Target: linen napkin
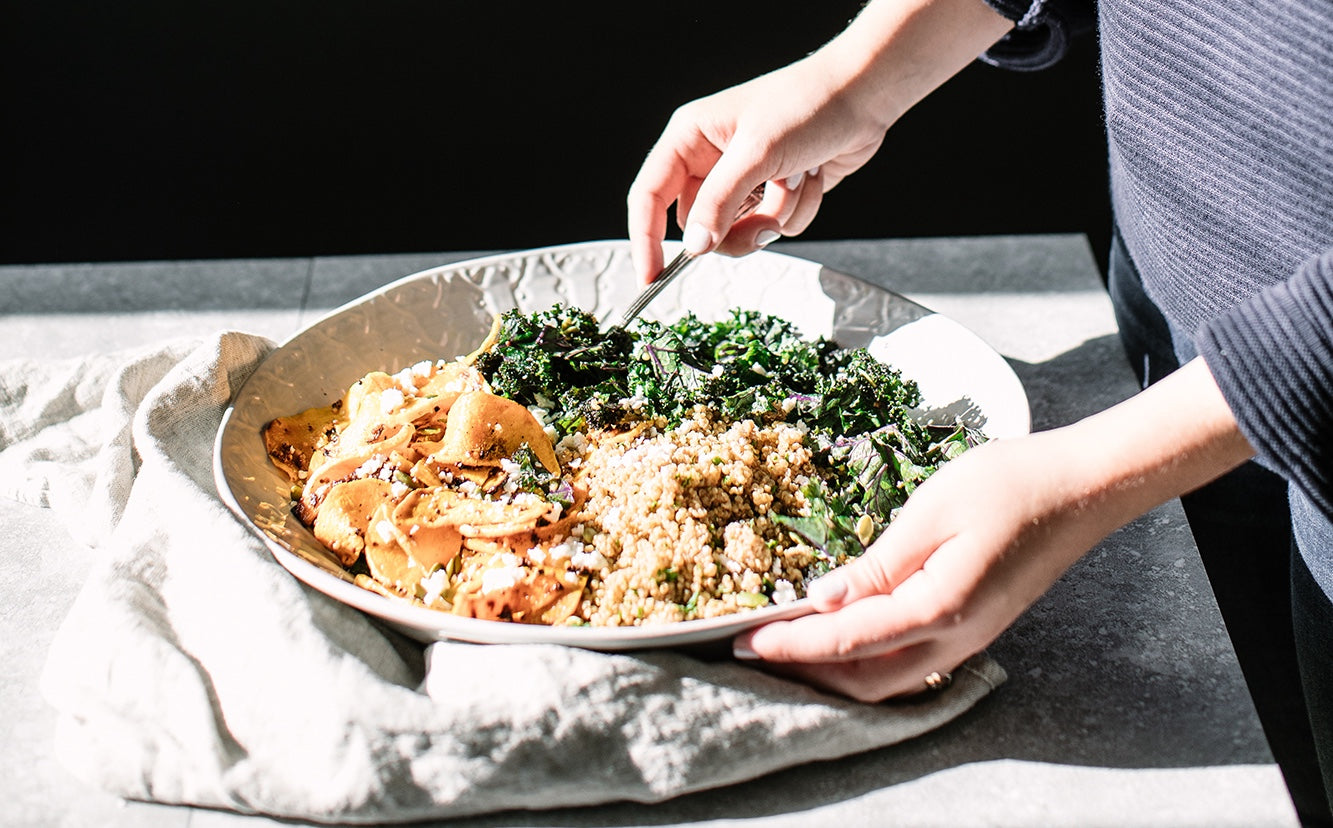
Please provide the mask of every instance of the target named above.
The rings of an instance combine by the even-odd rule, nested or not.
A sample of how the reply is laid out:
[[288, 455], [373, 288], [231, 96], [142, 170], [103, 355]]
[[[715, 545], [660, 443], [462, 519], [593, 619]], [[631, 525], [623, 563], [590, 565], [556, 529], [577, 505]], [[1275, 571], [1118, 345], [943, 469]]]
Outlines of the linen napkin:
[[78, 777], [123, 797], [329, 822], [380, 823], [620, 801], [651, 802], [756, 777], [787, 766], [885, 747], [939, 726], [967, 710], [1005, 679], [1003, 669], [983, 655], [959, 670], [950, 689], [910, 703], [867, 705], [832, 697], [730, 661], [706, 661], [673, 651], [607, 654], [557, 646], [418, 644], [292, 578], [218, 498], [211, 477], [212, 442], [228, 400], [273, 346], [263, 338], [226, 331], [206, 338], [72, 361], [0, 361], [0, 493], [57, 509], [74, 537], [94, 547], [85, 584], [56, 637], [42, 679], [42, 692], [59, 713], [56, 754]]

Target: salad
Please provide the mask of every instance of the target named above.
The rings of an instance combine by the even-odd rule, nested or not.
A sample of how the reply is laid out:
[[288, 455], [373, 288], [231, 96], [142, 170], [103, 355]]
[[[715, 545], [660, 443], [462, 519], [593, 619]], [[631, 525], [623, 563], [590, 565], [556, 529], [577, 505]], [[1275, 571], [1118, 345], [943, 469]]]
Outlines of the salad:
[[811, 579], [865, 552], [921, 481], [985, 436], [962, 424], [928, 425], [921, 422], [917, 385], [863, 349], [846, 349], [825, 338], [807, 338], [783, 319], [739, 308], [715, 323], [688, 316], [669, 324], [639, 319], [631, 327], [602, 329], [595, 316], [559, 304], [538, 313], [502, 313], [473, 354], [364, 375], [334, 404], [274, 419], [263, 431], [270, 460], [292, 481], [293, 510], [364, 588], [455, 615], [525, 623], [614, 626], [689, 621], [798, 599]]

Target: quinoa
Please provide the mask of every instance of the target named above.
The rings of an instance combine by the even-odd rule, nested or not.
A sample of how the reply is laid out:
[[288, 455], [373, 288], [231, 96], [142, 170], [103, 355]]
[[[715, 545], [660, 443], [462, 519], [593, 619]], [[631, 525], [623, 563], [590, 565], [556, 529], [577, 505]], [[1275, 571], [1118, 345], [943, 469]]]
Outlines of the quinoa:
[[810, 509], [801, 490], [813, 474], [812, 453], [799, 429], [786, 423], [763, 427], [748, 419], [728, 424], [717, 423], [700, 409], [673, 430], [650, 426], [632, 440], [592, 439], [562, 443], [561, 466], [575, 468], [589, 495], [580, 512], [583, 540], [601, 566], [592, 570], [576, 617], [594, 626], [636, 625], [709, 618], [768, 604], [768, 594], [791, 600], [804, 594], [803, 572], [816, 552], [773, 521], [774, 515], [806, 516]]

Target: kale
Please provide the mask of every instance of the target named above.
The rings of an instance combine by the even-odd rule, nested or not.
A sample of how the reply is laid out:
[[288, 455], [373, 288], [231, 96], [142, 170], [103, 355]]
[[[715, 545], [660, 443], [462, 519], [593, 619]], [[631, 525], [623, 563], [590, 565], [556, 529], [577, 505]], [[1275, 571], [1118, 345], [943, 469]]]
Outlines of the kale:
[[986, 439], [979, 431], [961, 424], [950, 426], [922, 426], [915, 423], [907, 432], [891, 424], [870, 432], [836, 438], [822, 456], [829, 470], [822, 480], [813, 480], [805, 491], [811, 515], [799, 519], [779, 515], [776, 520], [803, 538], [819, 553], [809, 575], [817, 575], [859, 554], [875, 540], [918, 486], [947, 462]]
[[544, 408], [557, 420], [557, 429], [565, 434], [583, 427], [598, 428], [616, 424], [626, 417], [620, 401], [627, 397], [626, 372], [633, 339], [622, 327], [602, 332], [594, 316], [579, 309], [558, 305], [547, 310], [527, 315], [512, 309], [501, 316], [501, 330], [494, 346], [479, 356], [476, 365], [486, 376], [494, 392], [528, 406]]
[[518, 466], [516, 472], [510, 475], [509, 479], [517, 491], [533, 493], [545, 498], [548, 502], [557, 503], [567, 508], [573, 504], [574, 496], [571, 484], [559, 474], [548, 471], [541, 463], [529, 445], [524, 442], [510, 459]]
[[896, 426], [912, 442], [920, 442], [925, 436], [924, 430], [912, 416], [912, 411], [921, 401], [919, 389], [914, 382], [904, 380], [898, 370], [878, 361], [865, 349], [837, 351], [828, 361], [815, 394], [816, 401], [805, 414], [813, 427], [833, 435], [853, 435], [875, 430], [886, 425]]
[[817, 393], [822, 371], [829, 370], [829, 361], [838, 348], [828, 339], [805, 340], [790, 322], [753, 311], [734, 310], [728, 319], [706, 324], [690, 313], [670, 326], [652, 322], [639, 322], [636, 332], [639, 338], [631, 368], [631, 387], [640, 397], [648, 400], [654, 413], [674, 423], [683, 418], [694, 405], [702, 405], [728, 419], [755, 417], [768, 420], [788, 419], [789, 406], [783, 406], [792, 395]]
[[809, 579], [819, 576], [852, 558], [862, 554], [866, 545], [857, 534], [856, 527], [859, 520], [852, 509], [844, 500], [842, 494], [818, 478], [810, 480], [802, 490], [810, 507], [810, 516], [793, 516], [778, 514], [774, 516], [776, 522], [804, 540], [816, 553], [815, 559], [804, 574]]

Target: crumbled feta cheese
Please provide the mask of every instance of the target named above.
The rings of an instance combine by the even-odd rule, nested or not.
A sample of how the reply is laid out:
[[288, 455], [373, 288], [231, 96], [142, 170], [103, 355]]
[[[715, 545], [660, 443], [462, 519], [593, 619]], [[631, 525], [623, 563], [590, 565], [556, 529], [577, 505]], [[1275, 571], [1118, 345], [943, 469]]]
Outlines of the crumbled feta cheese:
[[444, 568], [437, 568], [419, 582], [424, 591], [423, 600], [428, 605], [438, 601], [449, 584], [448, 576]]
[[391, 521], [385, 520], [381, 520], [376, 523], [375, 528], [376, 533], [383, 542], [390, 542], [394, 540], [395, 535]]
[[582, 453], [586, 450], [587, 442], [583, 433], [579, 432], [574, 432], [563, 437], [556, 447], [557, 452], [569, 452]]
[[773, 603], [779, 605], [793, 602], [797, 600], [797, 595], [793, 584], [789, 580], [781, 579], [776, 582], [774, 587], [772, 597]]
[[483, 574], [481, 592], [486, 594], [511, 588], [517, 583], [521, 572], [518, 567], [488, 568]]
[[608, 564], [607, 560], [595, 549], [589, 550], [585, 550], [580, 543], [580, 550], [570, 555], [570, 561], [573, 566], [580, 569], [591, 570], [600, 570], [606, 568]]
[[405, 402], [406, 398], [402, 390], [398, 388], [388, 388], [381, 393], [380, 400], [381, 412], [387, 415], [401, 408]]
[[385, 459], [382, 455], [374, 455], [366, 461], [353, 472], [353, 476], [358, 478], [373, 477], [382, 469]]
[[568, 537], [557, 544], [552, 545], [548, 551], [550, 558], [554, 560], [560, 559], [571, 558], [575, 555], [583, 553], [585, 545], [574, 537]]

